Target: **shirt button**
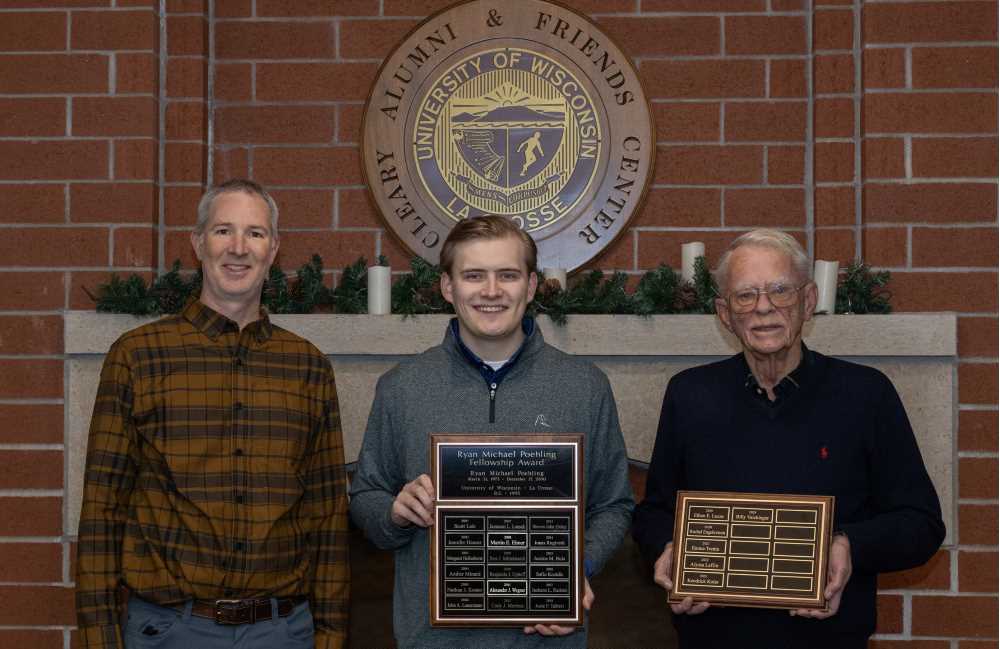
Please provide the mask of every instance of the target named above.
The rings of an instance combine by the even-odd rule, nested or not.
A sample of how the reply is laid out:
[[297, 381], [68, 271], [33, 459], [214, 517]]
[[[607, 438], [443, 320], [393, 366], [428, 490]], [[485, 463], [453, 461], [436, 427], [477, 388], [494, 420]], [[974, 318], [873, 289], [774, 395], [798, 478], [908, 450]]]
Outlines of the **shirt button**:
[[244, 502], [244, 497], [242, 494], [238, 494], [235, 496], [235, 500], [237, 504], [243, 504]]
[[234, 550], [238, 551], [242, 551], [245, 545], [241, 542], [236, 542], [234, 545]]
[[236, 448], [233, 452], [235, 456], [241, 456], [244, 454], [244, 450], [241, 448]]

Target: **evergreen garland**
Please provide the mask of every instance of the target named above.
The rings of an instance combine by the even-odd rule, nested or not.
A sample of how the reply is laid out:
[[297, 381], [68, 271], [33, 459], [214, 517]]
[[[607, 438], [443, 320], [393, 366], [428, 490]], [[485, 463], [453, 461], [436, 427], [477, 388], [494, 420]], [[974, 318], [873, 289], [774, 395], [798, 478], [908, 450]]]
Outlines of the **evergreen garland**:
[[401, 277], [392, 285], [391, 294], [391, 312], [395, 314], [402, 314], [404, 318], [415, 315], [441, 313], [454, 313], [452, 305], [445, 300], [440, 291], [440, 277], [441, 271], [439, 267], [431, 264], [419, 257], [411, 259], [411, 272]]
[[842, 281], [838, 282], [835, 311], [837, 313], [870, 314], [885, 314], [893, 311], [890, 303], [891, 293], [885, 288], [890, 278], [890, 271], [873, 272], [870, 267], [862, 262], [853, 262], [845, 271]]

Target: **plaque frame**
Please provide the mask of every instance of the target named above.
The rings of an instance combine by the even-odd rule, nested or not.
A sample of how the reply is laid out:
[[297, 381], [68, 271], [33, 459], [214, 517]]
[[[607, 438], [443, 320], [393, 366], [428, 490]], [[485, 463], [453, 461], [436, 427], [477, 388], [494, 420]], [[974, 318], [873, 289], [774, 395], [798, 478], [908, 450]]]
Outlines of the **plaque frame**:
[[[582, 626], [584, 622], [583, 600], [585, 579], [583, 553], [584, 545], [583, 534], [585, 500], [582, 434], [553, 434], [516, 433], [501, 435], [461, 434], [432, 434], [430, 446], [431, 474], [435, 490], [434, 514], [435, 524], [430, 531], [429, 553], [430, 567], [429, 594], [431, 625], [437, 627], [519, 627], [537, 624], [554, 624], [568, 626]], [[567, 475], [572, 485], [572, 495], [550, 497], [462, 496], [448, 495], [442, 480], [442, 450], [462, 447], [477, 448], [503, 447], [509, 449], [549, 447], [569, 448], [573, 465]], [[446, 610], [448, 568], [445, 537], [445, 517], [455, 513], [464, 518], [483, 517], [482, 602], [482, 615]], [[488, 562], [488, 517], [497, 515], [509, 514], [514, 518], [524, 518], [525, 539], [524, 544], [524, 580], [526, 611], [501, 614], [485, 610], [489, 595], [489, 571], [502, 564]], [[555, 579], [567, 584], [568, 611], [564, 614], [531, 611], [532, 588], [531, 521], [539, 518], [567, 518], [568, 536], [566, 579]], [[560, 599], [565, 596], [560, 593], [549, 599]]]
[[[673, 540], [673, 560], [671, 576], [674, 586], [667, 597], [670, 603], [679, 603], [689, 596], [695, 600], [728, 606], [789, 609], [826, 609], [827, 603], [823, 595], [826, 586], [835, 500], [833, 496], [700, 491], [677, 491]], [[757, 562], [753, 567], [742, 567], [735, 572], [738, 577], [762, 579], [765, 586], [732, 586], [733, 558], [738, 561]], [[776, 554], [778, 544], [812, 546], [809, 558], [797, 558]], [[767, 532], [758, 540], [750, 540], [740, 553], [733, 554], [733, 524], [749, 528], [768, 528], [742, 531], [748, 536], [735, 537], [736, 542]], [[815, 521], [803, 523], [788, 521], [782, 526], [778, 511], [815, 512]], [[771, 510], [770, 520], [759, 522], [754, 518], [745, 518], [739, 523], [734, 518], [738, 509]], [[803, 539], [791, 538], [779, 540], [776, 530], [780, 527], [801, 530]], [[705, 583], [698, 585], [685, 583], [684, 568], [704, 576]], [[775, 587], [775, 577], [804, 586], [809, 579], [809, 588], [796, 589]], [[714, 546], [703, 552], [688, 552], [692, 538], [697, 543], [710, 543]], [[712, 518], [692, 519], [691, 507], [703, 507]], [[765, 554], [749, 555], [749, 544], [765, 545]], [[777, 560], [790, 565], [780, 572], [775, 569]], [[690, 533], [692, 523], [700, 532], [712, 535]], [[804, 538], [805, 531], [813, 531], [811, 541]], [[695, 565], [687, 566], [688, 558]], [[769, 518], [763, 512], [760, 518]]]

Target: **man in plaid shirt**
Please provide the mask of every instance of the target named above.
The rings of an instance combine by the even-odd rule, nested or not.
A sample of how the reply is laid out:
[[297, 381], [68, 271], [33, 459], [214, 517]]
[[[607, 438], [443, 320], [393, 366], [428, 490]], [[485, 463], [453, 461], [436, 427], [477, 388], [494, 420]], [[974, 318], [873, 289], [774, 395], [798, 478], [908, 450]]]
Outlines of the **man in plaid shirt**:
[[[345, 646], [349, 587], [347, 502], [339, 412], [333, 372], [328, 359], [309, 342], [271, 323], [260, 305], [262, 285], [278, 250], [277, 207], [268, 192], [252, 181], [234, 179], [204, 194], [191, 240], [203, 271], [202, 293], [179, 313], [125, 333], [111, 348], [104, 362], [90, 429], [79, 534], [76, 601], [81, 645], [88, 648], [251, 648], [325, 649]], [[128, 589], [127, 616], [121, 613], [116, 597]]]

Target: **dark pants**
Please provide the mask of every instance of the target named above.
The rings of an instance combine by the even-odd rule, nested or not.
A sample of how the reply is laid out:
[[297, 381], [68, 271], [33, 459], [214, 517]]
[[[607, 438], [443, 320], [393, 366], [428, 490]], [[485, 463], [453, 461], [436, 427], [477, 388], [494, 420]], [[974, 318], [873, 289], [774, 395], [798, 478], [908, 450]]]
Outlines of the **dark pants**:
[[314, 644], [312, 616], [307, 601], [297, 606], [289, 616], [282, 618], [277, 616], [277, 600], [272, 600], [272, 618], [258, 621], [254, 624], [232, 625], [220, 625], [211, 620], [191, 615], [191, 604], [182, 611], [156, 605], [131, 596], [128, 606], [127, 619], [122, 623], [125, 649], [313, 649]]

